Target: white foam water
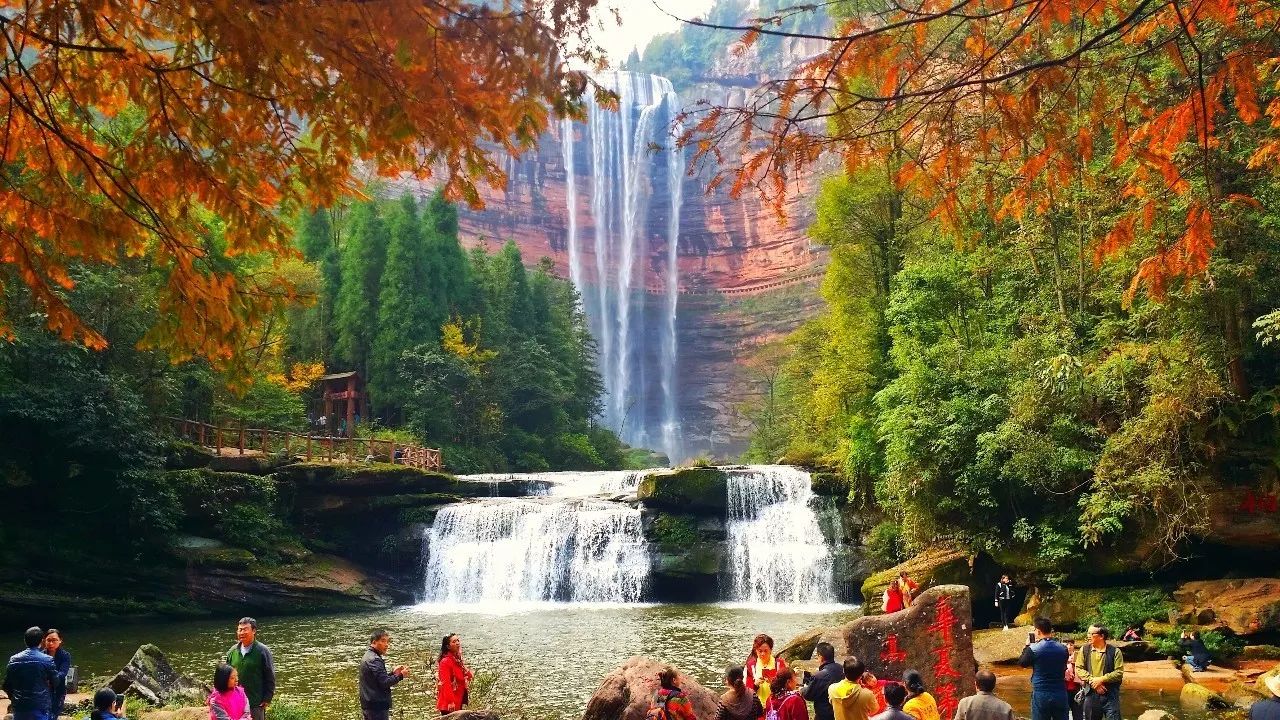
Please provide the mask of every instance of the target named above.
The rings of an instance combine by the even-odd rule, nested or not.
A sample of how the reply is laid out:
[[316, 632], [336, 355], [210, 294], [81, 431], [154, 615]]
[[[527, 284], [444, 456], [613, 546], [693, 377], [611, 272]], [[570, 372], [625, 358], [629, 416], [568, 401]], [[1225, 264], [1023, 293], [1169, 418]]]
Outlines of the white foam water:
[[730, 552], [731, 602], [747, 604], [754, 607], [809, 605], [819, 608], [832, 607], [836, 599], [834, 591], [834, 560], [818, 524], [818, 518], [811, 506], [813, 495], [809, 472], [786, 466], [749, 466], [728, 471], [728, 516], [727, 533]]
[[429, 603], [455, 604], [536, 603], [559, 601], [579, 603], [631, 603], [641, 601], [649, 573], [649, 555], [639, 511], [626, 505], [593, 500], [533, 499], [495, 499], [446, 506], [438, 513], [426, 540], [428, 557], [424, 585], [424, 600]]

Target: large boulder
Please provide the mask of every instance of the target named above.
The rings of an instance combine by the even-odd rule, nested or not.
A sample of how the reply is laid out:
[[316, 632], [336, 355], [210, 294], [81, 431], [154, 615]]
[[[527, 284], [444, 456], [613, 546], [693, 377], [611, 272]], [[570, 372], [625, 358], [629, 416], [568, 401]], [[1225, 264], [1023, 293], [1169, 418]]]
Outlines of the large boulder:
[[839, 659], [852, 655], [863, 659], [869, 670], [879, 678], [901, 678], [908, 668], [920, 671], [930, 691], [937, 700], [944, 719], [952, 716], [959, 699], [975, 693], [974, 668], [975, 664], [969, 589], [961, 585], [940, 585], [922, 592], [908, 609], [885, 615], [865, 616], [828, 630], [820, 639], [834, 644]]
[[1268, 512], [1266, 505], [1268, 499], [1249, 488], [1226, 487], [1206, 490], [1209, 529], [1206, 539], [1215, 544], [1240, 550], [1253, 550], [1269, 553], [1280, 544], [1280, 513]]
[[347, 560], [332, 555], [314, 554], [303, 562], [287, 565], [268, 567], [255, 563], [243, 569], [214, 564], [189, 566], [186, 578], [186, 590], [191, 599], [212, 610], [231, 612], [250, 607], [265, 613], [290, 614], [385, 609], [399, 602], [412, 602], [413, 598], [400, 587], [371, 575]]
[[[658, 674], [665, 665], [648, 657], [636, 656], [625, 661], [622, 666], [605, 677], [587, 704], [581, 720], [642, 720], [659, 685]], [[684, 673], [678, 671], [676, 682], [686, 693], [699, 720], [712, 720], [717, 717], [719, 706], [718, 696]]]
[[1223, 698], [1234, 707], [1248, 710], [1256, 701], [1267, 699], [1269, 695], [1264, 687], [1255, 687], [1247, 685], [1239, 681], [1232, 681], [1222, 693]]
[[883, 611], [882, 596], [890, 582], [905, 570], [922, 591], [937, 585], [952, 584], [964, 584], [973, 589], [974, 602], [981, 603], [985, 601], [984, 607], [991, 605], [997, 577], [993, 576], [993, 570], [982, 566], [977, 557], [959, 549], [934, 548], [917, 555], [894, 567], [871, 575], [862, 584], [863, 610], [867, 615], [877, 614]]
[[1191, 710], [1225, 709], [1231, 706], [1222, 696], [1203, 686], [1196, 683], [1185, 683], [1182, 688], [1179, 697], [1179, 701], [1182, 707]]
[[1246, 645], [1239, 656], [1243, 660], [1280, 660], [1280, 646], [1268, 644], [1261, 645]]
[[791, 664], [812, 659], [815, 651], [816, 646], [828, 629], [820, 626], [805, 631], [793, 638], [774, 653]]
[[1247, 635], [1280, 630], [1280, 578], [1251, 578], [1198, 581], [1182, 584], [1174, 593], [1174, 599], [1178, 606], [1178, 619], [1182, 622], [1198, 625], [1220, 625], [1228, 627], [1236, 634]]
[[974, 656], [978, 663], [986, 665], [1016, 665], [1026, 644], [1027, 634], [1032, 628], [1028, 626], [1019, 626], [1006, 631], [1005, 629], [979, 630], [973, 633], [972, 640]]
[[690, 467], [649, 473], [640, 481], [637, 491], [637, 498], [649, 508], [685, 513], [724, 515], [727, 505], [728, 474], [722, 469], [715, 467]]
[[113, 691], [140, 698], [153, 705], [165, 705], [179, 703], [197, 705], [204, 702], [210, 690], [205, 684], [176, 672], [162, 652], [154, 645], [146, 644], [139, 647], [131, 659], [109, 684]]

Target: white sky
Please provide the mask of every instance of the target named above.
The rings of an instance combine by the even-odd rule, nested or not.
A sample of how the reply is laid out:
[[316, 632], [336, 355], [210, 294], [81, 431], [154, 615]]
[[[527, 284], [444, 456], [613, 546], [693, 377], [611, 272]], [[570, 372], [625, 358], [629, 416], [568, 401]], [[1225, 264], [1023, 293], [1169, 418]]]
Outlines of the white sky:
[[[680, 25], [679, 21], [668, 16], [657, 7], [654, 0], [604, 0], [597, 8], [602, 28], [593, 29], [593, 37], [608, 53], [615, 66], [621, 64], [634, 47], [643, 52], [645, 46], [653, 36], [675, 30]], [[664, 9], [681, 18], [688, 19], [703, 16], [710, 8], [715, 0], [655, 0]], [[608, 11], [610, 7], [618, 9], [623, 24], [618, 25], [614, 22], [613, 14]]]

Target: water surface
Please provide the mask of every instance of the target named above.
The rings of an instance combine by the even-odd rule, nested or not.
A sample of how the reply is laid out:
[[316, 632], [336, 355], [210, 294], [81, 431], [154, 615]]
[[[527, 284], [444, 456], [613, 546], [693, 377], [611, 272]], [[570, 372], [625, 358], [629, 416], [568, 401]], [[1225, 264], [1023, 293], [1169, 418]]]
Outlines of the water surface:
[[[443, 634], [456, 632], [462, 636], [465, 661], [476, 670], [500, 676], [490, 703], [505, 718], [560, 719], [578, 718], [603, 677], [632, 655], [646, 655], [675, 665], [710, 687], [718, 687], [725, 666], [745, 661], [753, 635], [765, 631], [781, 644], [810, 627], [842, 622], [857, 616], [855, 608], [830, 606], [815, 612], [765, 612], [739, 606], [695, 605], [601, 606], [530, 604], [459, 612], [456, 607], [422, 606], [373, 613], [307, 617], [261, 618], [259, 639], [271, 646], [276, 661], [279, 698], [316, 707], [322, 720], [353, 720], [359, 716], [356, 688], [357, 665], [373, 628], [387, 627], [394, 638], [387, 665], [407, 664], [414, 674], [396, 688], [393, 720], [434, 717], [435, 674], [426, 664], [437, 655]], [[234, 617], [221, 622], [156, 623], [67, 633], [66, 642], [84, 676], [116, 673], [142, 642], [157, 644], [179, 671], [209, 681], [218, 660], [234, 642]]]

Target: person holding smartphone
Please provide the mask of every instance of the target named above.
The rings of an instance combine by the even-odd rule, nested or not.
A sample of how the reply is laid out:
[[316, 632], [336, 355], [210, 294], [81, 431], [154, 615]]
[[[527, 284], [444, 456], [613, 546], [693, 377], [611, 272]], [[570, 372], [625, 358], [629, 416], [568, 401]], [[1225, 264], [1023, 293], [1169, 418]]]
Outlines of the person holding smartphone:
[[1067, 648], [1054, 637], [1054, 627], [1049, 619], [1041, 617], [1034, 621], [1035, 630], [1030, 635], [1019, 660], [1020, 666], [1033, 668], [1032, 681], [1031, 720], [1069, 720], [1069, 705], [1066, 687], [1066, 674], [1069, 654]]

